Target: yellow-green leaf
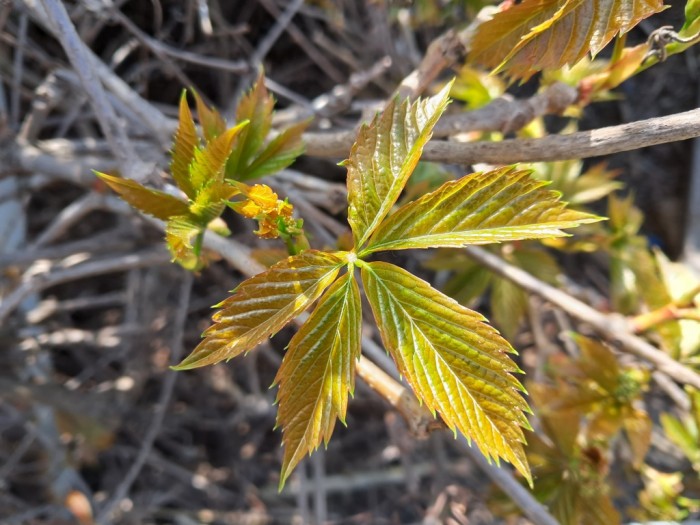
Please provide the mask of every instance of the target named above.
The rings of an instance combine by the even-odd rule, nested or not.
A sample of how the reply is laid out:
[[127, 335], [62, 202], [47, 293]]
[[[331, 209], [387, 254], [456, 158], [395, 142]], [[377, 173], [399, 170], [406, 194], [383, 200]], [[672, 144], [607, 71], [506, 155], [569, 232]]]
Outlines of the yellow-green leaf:
[[284, 457], [280, 485], [284, 483], [300, 460], [319, 446], [322, 440], [327, 444], [332, 434], [337, 417], [344, 423], [345, 419], [349, 393], [354, 391], [355, 364], [361, 353], [361, 305], [359, 288], [351, 272], [347, 272], [328, 289], [309, 318], [291, 341], [275, 380], [280, 386], [278, 396], [279, 407], [277, 421], [283, 430]]
[[197, 113], [204, 137], [204, 138], [207, 143], [214, 139], [226, 130], [226, 122], [220, 114], [215, 108], [211, 108], [207, 106], [196, 91], [192, 89], [197, 109]]
[[214, 324], [203, 333], [204, 339], [190, 355], [175, 368], [179, 370], [195, 368], [227, 360], [250, 350], [285, 326], [288, 322], [311, 305], [335, 279], [344, 261], [332, 254], [313, 250], [309, 250], [300, 255], [289, 258], [275, 265], [268, 270], [243, 282], [232, 296], [216, 306], [221, 309], [212, 316]]
[[309, 125], [310, 121], [304, 121], [304, 122], [291, 126], [283, 130], [272, 140], [268, 143], [260, 153], [256, 155], [252, 162], [238, 173], [237, 180], [246, 180], [258, 178], [281, 170], [292, 164], [296, 158], [304, 152], [304, 145], [302, 141], [302, 135], [304, 131]]
[[559, 193], [541, 188], [547, 183], [529, 177], [529, 171], [518, 171], [510, 166], [483, 173], [477, 173], [446, 183], [438, 189], [399, 209], [376, 230], [363, 254], [384, 250], [394, 250], [437, 247], [458, 247], [467, 245], [563, 236], [567, 235], [561, 229], [601, 220], [601, 218], [582, 212], [566, 209], [565, 204], [559, 200]]
[[573, 65], [590, 52], [595, 55], [617, 35], [626, 33], [642, 20], [664, 9], [663, 0], [526, 0], [499, 13], [479, 26], [470, 48], [469, 60], [491, 67], [499, 66], [515, 78], [525, 78], [542, 69], [558, 69], [566, 64]]
[[250, 124], [239, 136], [236, 142], [234, 150], [230, 157], [226, 166], [226, 178], [240, 180], [257, 153], [264, 143], [266, 137], [271, 128], [274, 99], [270, 96], [264, 83], [264, 75], [261, 73], [251, 90], [243, 96], [239, 103], [237, 111], [237, 121], [249, 120]]
[[216, 181], [201, 189], [194, 200], [190, 205], [190, 211], [193, 216], [197, 218], [198, 223], [205, 227], [210, 222], [220, 216], [225, 206], [225, 202], [231, 197], [241, 192], [237, 188], [225, 182]]
[[530, 473], [522, 446], [525, 441], [521, 427], [530, 428], [524, 412], [529, 410], [521, 394], [523, 387], [511, 373], [520, 371], [509, 356], [514, 350], [478, 313], [468, 309], [433, 288], [426, 282], [398, 267], [384, 262], [373, 262], [361, 264], [364, 287], [378, 325], [384, 344], [396, 362], [399, 369], [428, 408], [438, 412], [451, 429], [458, 429], [469, 439], [473, 439], [487, 457], [502, 458], [510, 462], [530, 481]]
[[435, 97], [409, 104], [408, 99], [401, 103], [395, 98], [383, 112], [377, 115], [369, 126], [363, 125], [351, 150], [349, 159], [344, 162], [348, 170], [347, 182], [349, 207], [348, 219], [353, 232], [356, 247], [360, 248], [386, 216], [398, 198], [408, 178], [416, 167], [424, 146], [430, 138], [434, 126], [447, 105], [451, 82]]
[[205, 147], [195, 149], [194, 157], [189, 169], [190, 177], [190, 182], [197, 192], [210, 184], [223, 181], [223, 171], [227, 161], [232, 152], [232, 148], [235, 138], [247, 127], [248, 121], [243, 121], [210, 141]]
[[165, 231], [166, 235], [166, 242], [169, 250], [173, 256], [173, 260], [178, 262], [184, 268], [190, 270], [198, 270], [203, 266], [203, 262], [199, 257], [199, 253], [195, 253], [194, 240], [199, 236], [203, 235], [203, 227], [195, 222], [190, 214], [173, 217], [167, 222]]
[[199, 145], [199, 139], [193, 119], [187, 101], [186, 91], [183, 91], [180, 99], [179, 114], [179, 123], [175, 134], [170, 167], [172, 175], [178, 187], [190, 198], [194, 198], [196, 191], [196, 187], [191, 184], [190, 177], [190, 173], [189, 169]]
[[132, 180], [114, 176], [98, 172], [94, 173], [126, 201], [133, 206], [138, 209], [161, 220], [166, 220], [174, 216], [188, 214], [188, 204], [174, 196], [161, 191], [147, 188]]

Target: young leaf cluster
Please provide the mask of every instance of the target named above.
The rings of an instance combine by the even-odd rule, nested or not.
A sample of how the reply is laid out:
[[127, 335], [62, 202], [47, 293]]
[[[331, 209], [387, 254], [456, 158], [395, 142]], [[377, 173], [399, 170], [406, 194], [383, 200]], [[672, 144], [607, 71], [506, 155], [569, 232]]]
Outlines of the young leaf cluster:
[[279, 386], [278, 425], [282, 427], [285, 450], [281, 478], [283, 484], [298, 461], [331, 437], [336, 419], [345, 422], [348, 400], [354, 389], [355, 365], [361, 351], [361, 322], [360, 279], [385, 346], [418, 397], [452, 429], [475, 441], [488, 457], [508, 460], [529, 479], [529, 471], [523, 450], [523, 427], [528, 428], [523, 388], [512, 374], [520, 371], [508, 355], [515, 351], [479, 314], [457, 303], [418, 277], [391, 263], [367, 260], [376, 252], [435, 247], [449, 247], [566, 235], [560, 230], [599, 220], [596, 216], [566, 209], [556, 192], [545, 190], [543, 182], [530, 178], [526, 172], [506, 167], [452, 181], [390, 213], [416, 165], [436, 123], [448, 103], [448, 85], [436, 97], [414, 103], [394, 101], [361, 130], [345, 165], [348, 171], [348, 216], [355, 245], [349, 251], [331, 252], [309, 250], [278, 263], [265, 272], [243, 282], [229, 298], [220, 303], [202, 342], [176, 369], [190, 369], [227, 360], [253, 349], [318, 300], [316, 308], [290, 343], [275, 381]]
[[622, 520], [612, 501], [612, 491], [607, 477], [610, 471], [610, 450], [613, 442], [623, 430], [631, 453], [633, 466], [637, 470], [646, 468], [643, 462], [651, 442], [652, 420], [641, 405], [641, 397], [650, 376], [637, 368], [621, 366], [613, 352], [601, 342], [573, 333], [572, 338], [580, 354], [574, 358], [560, 354], [551, 355], [548, 371], [553, 383], [529, 381], [527, 386], [534, 405], [540, 432], [528, 435], [527, 458], [537, 482], [533, 491], [538, 500], [546, 505], [561, 525], [595, 524], [604, 525], [618, 525]]
[[257, 233], [262, 237], [271, 238], [284, 234], [289, 238], [301, 233], [300, 224], [292, 218], [292, 207], [263, 185], [249, 186], [243, 182], [275, 172], [288, 166], [303, 152], [301, 135], [306, 126], [306, 122], [284, 129], [271, 141], [266, 141], [271, 128], [274, 100], [267, 92], [262, 75], [251, 90], [242, 98], [237, 111], [237, 124], [229, 129], [219, 112], [207, 106], [198, 95], [194, 93], [201, 130], [199, 134], [188, 105], [186, 91], [181, 94], [178, 125], [174, 138], [170, 168], [173, 179], [185, 198], [180, 198], [159, 190], [148, 188], [132, 180], [103, 173], [96, 174], [125, 200], [143, 212], [165, 221], [167, 245], [176, 261], [189, 270], [202, 267], [201, 247], [203, 236], [207, 228], [224, 235], [230, 234], [220, 217], [231, 197], [242, 194], [246, 199], [232, 206], [234, 210], [249, 218], [258, 220], [260, 227]]

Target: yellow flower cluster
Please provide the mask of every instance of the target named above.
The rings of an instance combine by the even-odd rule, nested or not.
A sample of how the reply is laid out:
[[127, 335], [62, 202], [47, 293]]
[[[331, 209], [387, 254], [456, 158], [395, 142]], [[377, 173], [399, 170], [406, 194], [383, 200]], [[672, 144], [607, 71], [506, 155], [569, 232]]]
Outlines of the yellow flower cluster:
[[235, 204], [235, 210], [246, 218], [258, 220], [259, 229], [253, 233], [262, 238], [273, 239], [280, 236], [280, 227], [285, 231], [292, 231], [296, 229], [296, 221], [292, 218], [293, 206], [286, 201], [279, 200], [277, 194], [268, 186], [261, 184], [257, 184], [241, 192], [246, 196], [246, 200]]

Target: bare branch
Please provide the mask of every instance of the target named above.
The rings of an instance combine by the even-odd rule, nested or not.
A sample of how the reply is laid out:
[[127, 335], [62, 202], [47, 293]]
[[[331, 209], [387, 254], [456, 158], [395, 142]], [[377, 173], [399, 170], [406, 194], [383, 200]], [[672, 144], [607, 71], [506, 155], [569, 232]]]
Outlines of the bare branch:
[[[470, 165], [476, 163], [508, 164], [522, 162], [536, 162], [587, 158], [633, 150], [655, 145], [700, 137], [700, 108], [690, 111], [638, 121], [632, 123], [563, 135], [554, 135], [536, 139], [512, 139], [499, 142], [486, 142], [458, 143], [432, 140], [425, 147], [422, 159], [463, 165]], [[307, 145], [306, 154], [318, 157], [343, 158], [347, 156], [355, 136], [344, 132], [340, 133], [307, 133], [303, 135]]]
[[55, 33], [80, 79], [83, 87], [88, 95], [93, 107], [101, 129], [110, 145], [124, 172], [141, 175], [133, 178], [142, 179], [145, 174], [140, 172], [145, 166], [140, 166], [136, 156], [123, 128], [120, 124], [104, 90], [98, 74], [94, 69], [85, 45], [81, 40], [69, 17], [64, 5], [56, 0], [41, 0], [51, 25], [54, 27]]
[[602, 313], [564, 292], [534, 277], [525, 271], [478, 247], [471, 246], [464, 249], [470, 256], [494, 272], [530, 292], [540, 296], [564, 310], [574, 317], [591, 325], [607, 338], [620, 344], [623, 350], [647, 361], [677, 381], [691, 385], [696, 388], [700, 388], [700, 374], [676, 361], [644, 340], [632, 334], [625, 318], [618, 315]]

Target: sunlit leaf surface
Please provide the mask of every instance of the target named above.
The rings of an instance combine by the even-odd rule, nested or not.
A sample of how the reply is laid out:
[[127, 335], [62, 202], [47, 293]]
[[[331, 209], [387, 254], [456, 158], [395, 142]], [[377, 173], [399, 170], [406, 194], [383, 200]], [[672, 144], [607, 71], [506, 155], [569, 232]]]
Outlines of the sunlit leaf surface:
[[268, 270], [245, 281], [235, 290], [233, 295], [219, 304], [220, 310], [212, 316], [214, 323], [204, 334], [204, 339], [186, 359], [175, 368], [180, 370], [199, 367], [230, 359], [251, 349], [275, 333], [312, 304], [334, 280], [343, 262], [332, 254], [311, 250], [290, 258], [275, 265]]
[[331, 436], [337, 417], [344, 423], [349, 395], [354, 389], [355, 364], [360, 355], [361, 345], [361, 305], [359, 288], [351, 273], [346, 273], [329, 288], [310, 317], [292, 339], [276, 378], [280, 385], [278, 397], [279, 405], [277, 422], [283, 429], [284, 458], [280, 483], [283, 483], [300, 460], [319, 446], [322, 440], [327, 443]]
[[417, 164], [424, 146], [430, 138], [434, 126], [448, 103], [449, 84], [438, 94], [434, 97], [411, 104], [407, 100], [401, 103], [394, 99], [381, 114], [377, 115], [370, 125], [362, 127], [348, 159], [344, 164], [348, 170], [348, 198], [349, 202], [348, 219], [353, 232], [356, 247], [360, 247], [382, 221], [398, 198], [407, 181]]
[[529, 177], [529, 172], [508, 167], [482, 173], [477, 173], [446, 183], [436, 190], [401, 208], [380, 226], [371, 238], [366, 252], [435, 247], [451, 247], [528, 239], [556, 237], [566, 235], [561, 229], [601, 220], [599, 217], [566, 208], [564, 203], [559, 200], [559, 193], [541, 188], [547, 183]]
[[398, 267], [384, 262], [362, 264], [362, 276], [365, 290], [379, 327], [384, 344], [396, 362], [399, 370], [430, 409], [438, 412], [449, 427], [461, 431], [468, 439], [473, 439], [488, 457], [503, 458], [510, 462], [529, 479], [529, 470], [522, 447], [524, 440], [522, 427], [530, 428], [524, 413], [529, 408], [522, 396], [522, 387], [512, 374], [519, 370], [507, 354], [514, 350], [479, 314], [462, 306], [413, 275]]

